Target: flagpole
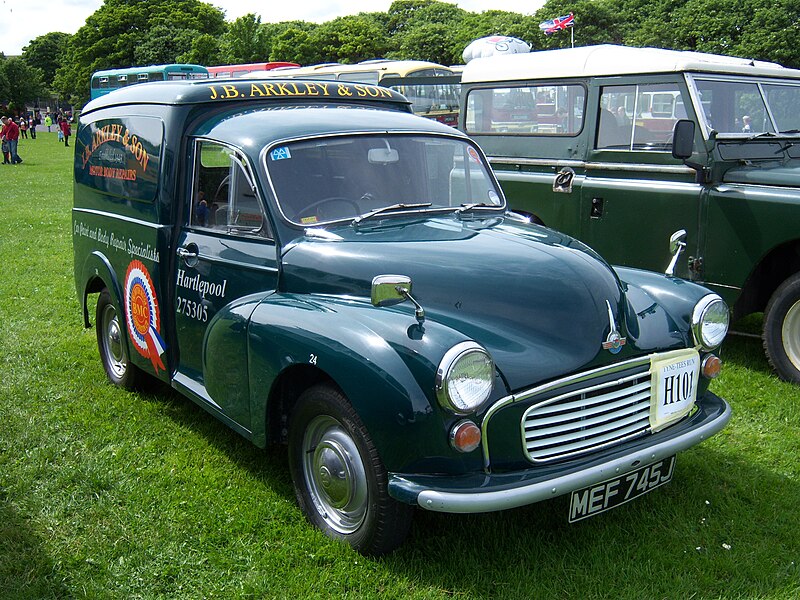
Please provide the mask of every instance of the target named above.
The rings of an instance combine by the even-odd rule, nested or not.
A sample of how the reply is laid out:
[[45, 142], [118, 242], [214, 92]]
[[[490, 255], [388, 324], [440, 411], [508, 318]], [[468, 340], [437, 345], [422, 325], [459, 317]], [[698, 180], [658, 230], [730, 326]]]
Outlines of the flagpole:
[[570, 26], [571, 38], [571, 46], [574, 50], [574, 24], [571, 28]]

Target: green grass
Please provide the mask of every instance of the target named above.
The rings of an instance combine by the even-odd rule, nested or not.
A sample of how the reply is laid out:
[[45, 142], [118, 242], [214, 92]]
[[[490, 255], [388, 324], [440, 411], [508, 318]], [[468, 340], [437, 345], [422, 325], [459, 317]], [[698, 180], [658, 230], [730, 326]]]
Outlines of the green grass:
[[735, 416], [722, 434], [679, 456], [674, 482], [629, 505], [573, 526], [567, 524], [565, 498], [502, 513], [465, 516], [417, 512], [410, 539], [397, 553], [379, 560], [366, 559], [309, 527], [296, 507], [282, 447], [263, 451], [252, 446], [189, 401], [165, 389], [149, 394], [124, 392], [107, 383], [97, 353], [93, 330], [84, 330], [73, 283], [70, 221], [72, 152], [56, 142], [56, 134], [39, 133], [38, 140], [21, 141], [22, 166], [0, 166], [0, 560], [0, 598], [267, 598], [271, 597], [434, 598], [797, 598], [800, 592], [800, 389], [778, 381], [767, 366], [757, 339], [730, 337], [723, 352], [727, 368], [712, 388], [732, 404]]

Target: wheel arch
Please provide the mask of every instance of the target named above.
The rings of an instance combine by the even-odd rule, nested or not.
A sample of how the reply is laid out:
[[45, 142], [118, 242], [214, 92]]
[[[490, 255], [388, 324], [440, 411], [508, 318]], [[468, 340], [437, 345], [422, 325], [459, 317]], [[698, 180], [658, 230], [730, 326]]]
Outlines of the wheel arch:
[[107, 257], [98, 252], [92, 252], [84, 263], [80, 281], [83, 282], [78, 289], [81, 299], [85, 328], [92, 328], [88, 307], [88, 297], [92, 294], [99, 294], [104, 288], [108, 289], [113, 301], [121, 308], [121, 289], [119, 281], [113, 268]]
[[763, 257], [752, 271], [745, 283], [739, 297], [734, 306], [734, 315], [737, 319], [752, 313], [763, 311], [776, 290], [784, 281], [795, 273], [800, 272], [800, 239], [795, 239], [775, 247], [768, 254]]

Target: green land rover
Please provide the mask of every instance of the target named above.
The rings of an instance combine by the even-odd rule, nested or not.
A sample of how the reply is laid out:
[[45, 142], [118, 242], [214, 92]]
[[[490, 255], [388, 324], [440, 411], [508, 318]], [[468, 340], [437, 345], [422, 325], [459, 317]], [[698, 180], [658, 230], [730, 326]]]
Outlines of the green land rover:
[[800, 72], [769, 63], [705, 54], [604, 45], [479, 59], [469, 62], [463, 73], [461, 129], [475, 138], [486, 151], [511, 208], [584, 241], [612, 263], [663, 271], [700, 283], [718, 292], [733, 308], [734, 318], [764, 311], [763, 342], [771, 364], [783, 379], [800, 382]]
[[144, 376], [155, 377], [179, 391], [258, 446], [286, 443], [298, 503], [313, 524], [364, 553], [379, 554], [393, 550], [407, 534], [413, 509], [462, 513], [502, 510], [570, 493], [568, 519], [574, 522], [626, 502], [670, 481], [677, 454], [718, 432], [730, 418], [730, 406], [708, 389], [721, 364], [715, 352], [727, 332], [728, 308], [717, 294], [683, 279], [626, 268], [613, 269], [584, 244], [507, 211], [504, 197], [479, 147], [455, 128], [411, 114], [407, 99], [386, 88], [344, 82], [263, 80], [147, 83], [116, 91], [89, 103], [81, 115], [76, 142], [73, 219], [76, 287], [90, 328], [90, 296], [96, 297], [95, 320], [100, 357], [110, 381], [131, 388]]

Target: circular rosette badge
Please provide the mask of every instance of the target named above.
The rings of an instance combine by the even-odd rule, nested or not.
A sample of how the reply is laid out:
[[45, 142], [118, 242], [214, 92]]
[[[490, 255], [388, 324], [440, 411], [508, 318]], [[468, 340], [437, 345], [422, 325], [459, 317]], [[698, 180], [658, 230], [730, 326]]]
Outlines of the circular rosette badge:
[[166, 370], [161, 357], [165, 351], [165, 345], [159, 333], [160, 325], [160, 312], [152, 280], [148, 271], [144, 264], [137, 259], [130, 263], [126, 274], [124, 295], [126, 323], [129, 334], [135, 348], [139, 354], [151, 361], [157, 374], [160, 368]]

